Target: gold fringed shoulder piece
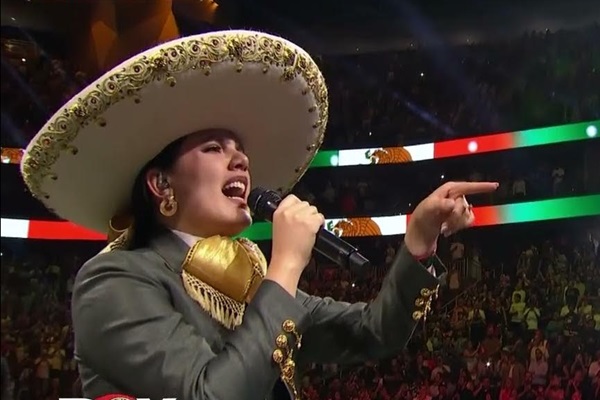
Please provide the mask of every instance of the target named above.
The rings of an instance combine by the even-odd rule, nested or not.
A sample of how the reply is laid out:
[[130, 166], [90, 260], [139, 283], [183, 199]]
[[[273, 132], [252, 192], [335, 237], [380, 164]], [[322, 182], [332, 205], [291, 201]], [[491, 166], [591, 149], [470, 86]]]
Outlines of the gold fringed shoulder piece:
[[259, 247], [253, 242], [245, 238], [241, 238], [237, 239], [241, 246], [241, 250], [244, 250], [252, 265], [253, 273], [248, 283], [248, 287], [245, 294], [246, 302], [250, 302], [254, 296], [266, 274], [267, 270], [267, 261]]
[[245, 304], [234, 300], [208, 285], [186, 271], [182, 270], [182, 278], [184, 287], [189, 296], [197, 302], [211, 317], [229, 330], [233, 330], [242, 323], [245, 309]]
[[246, 239], [234, 240], [230, 238], [219, 236], [213, 236], [199, 241], [190, 249], [182, 265], [182, 280], [187, 293], [214, 319], [230, 330], [234, 329], [241, 324], [246, 305], [252, 298], [266, 274], [266, 259], [256, 244]]

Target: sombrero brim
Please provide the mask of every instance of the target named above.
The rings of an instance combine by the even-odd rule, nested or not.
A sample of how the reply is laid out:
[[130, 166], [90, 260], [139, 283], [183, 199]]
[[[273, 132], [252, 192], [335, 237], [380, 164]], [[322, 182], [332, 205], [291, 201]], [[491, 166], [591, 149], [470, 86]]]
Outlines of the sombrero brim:
[[104, 75], [73, 98], [48, 121], [27, 147], [20, 167], [25, 181], [32, 194], [60, 217], [100, 232], [106, 232], [110, 218], [128, 205], [134, 179], [144, 165], [171, 142], [185, 135], [205, 129], [217, 128], [230, 130], [240, 136], [250, 160], [253, 184], [286, 192], [301, 178], [322, 142], [328, 114], [327, 89], [321, 72], [310, 56], [296, 45], [278, 37], [250, 31], [223, 31], [184, 38], [163, 44], [131, 58]]

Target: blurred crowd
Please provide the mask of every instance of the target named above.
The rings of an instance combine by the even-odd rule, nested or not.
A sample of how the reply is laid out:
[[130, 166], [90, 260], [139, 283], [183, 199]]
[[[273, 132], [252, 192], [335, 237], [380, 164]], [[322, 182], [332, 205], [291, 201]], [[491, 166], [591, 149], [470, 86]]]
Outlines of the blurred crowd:
[[[582, 30], [538, 33], [533, 32], [506, 42], [467, 45], [460, 47], [406, 50], [397, 52], [318, 57], [330, 88], [330, 120], [324, 148], [342, 148], [399, 146], [458, 137], [596, 119], [600, 119], [600, 46], [600, 24]], [[600, 179], [586, 168], [597, 154], [582, 143], [475, 156], [419, 163], [415, 165], [389, 165], [380, 167], [384, 173], [374, 175], [366, 166], [344, 171], [339, 168], [313, 169], [308, 172], [296, 191], [301, 197], [314, 201], [329, 215], [383, 215], [410, 212], [419, 199], [445, 180], [494, 180], [502, 183], [500, 190], [491, 197], [476, 199], [479, 204], [494, 204], [588, 193], [600, 190]], [[2, 146], [24, 147], [29, 139], [55, 110], [92, 79], [70, 62], [51, 57], [44, 53], [23, 57], [3, 51], [1, 88], [2, 98], [11, 100], [2, 102]], [[17, 216], [25, 203], [38, 219], [47, 213], [24, 192], [19, 177], [7, 177], [1, 186], [6, 210]], [[401, 185], [389, 185], [390, 180], [414, 182], [409, 191]]]
[[28, 141], [42, 126], [53, 113], [87, 84], [89, 80], [86, 74], [72, 66], [68, 61], [43, 55], [31, 55], [31, 58], [15, 56], [6, 53], [3, 46], [2, 59], [2, 70], [0, 92], [2, 99], [8, 99], [2, 103], [2, 147], [24, 147]]
[[[332, 56], [326, 55], [316, 57], [328, 83], [330, 101], [330, 118], [324, 148], [345, 148], [405, 145], [499, 131], [507, 131], [600, 118], [600, 98], [597, 89], [600, 84], [600, 26], [596, 24], [574, 31], [532, 32], [511, 40], [454, 47], [417, 48], [395, 52]], [[11, 100], [2, 104], [3, 128], [19, 132], [19, 141], [25, 141], [67, 100], [94, 77], [89, 77], [69, 61], [51, 57], [43, 51], [30, 51], [30, 59], [2, 47], [1, 97]], [[20, 146], [3, 142], [1, 146]]]
[[[491, 247], [474, 245], [473, 236], [458, 236], [440, 246], [442, 258], [450, 270], [444, 290], [425, 324], [419, 326], [405, 351], [384, 362], [342, 367], [335, 365], [313, 366], [305, 372], [302, 397], [311, 400], [453, 400], [457, 399], [506, 400], [583, 400], [600, 398], [600, 288], [599, 235], [597, 229], [583, 234], [581, 230], [519, 244], [517, 256], [504, 250], [515, 240], [509, 230], [502, 235], [491, 233]], [[495, 131], [527, 128], [600, 118], [600, 27], [596, 25], [576, 32], [531, 33], [510, 41], [445, 49], [417, 49], [393, 53], [319, 57], [330, 86], [331, 120], [325, 145], [330, 148], [401, 145]], [[450, 179], [500, 180], [502, 189], [492, 197], [473, 201], [490, 204], [600, 191], [586, 175], [585, 158], [577, 156], [584, 148], [565, 145], [559, 149], [516, 151], [509, 156], [486, 155], [446, 161], [379, 167], [392, 169], [394, 182], [411, 182], [412, 187], [390, 187], [391, 175], [350, 168], [309, 171], [297, 192], [329, 214], [373, 215], [407, 211], [440, 182]], [[53, 399], [78, 394], [77, 366], [74, 360], [69, 304], [74, 276], [83, 259], [62, 255], [49, 260], [46, 253], [14, 254], [1, 256], [1, 340], [2, 364], [11, 374], [15, 399]], [[22, 147], [52, 113], [90, 79], [67, 62], [42, 55], [32, 59], [9, 57], [3, 53], [1, 88], [2, 102], [2, 145]], [[399, 238], [378, 238], [362, 243], [376, 266], [359, 276], [333, 268], [316, 259], [306, 271], [300, 286], [307, 292], [346, 301], [368, 301], [375, 296], [399, 243]]]
[[[574, 400], [597, 399], [600, 395], [600, 268], [597, 236], [584, 235], [577, 230], [525, 246], [516, 258], [505, 248], [504, 256], [488, 258], [468, 244], [453, 240], [448, 247], [447, 265], [451, 268], [446, 291], [459, 291], [459, 295], [449, 302], [443, 298], [436, 304], [436, 310], [424, 325], [418, 327], [406, 351], [386, 361], [347, 368], [328, 365], [314, 369], [304, 380], [305, 395], [308, 399], [397, 400], [461, 399], [506, 400], [526, 399], [539, 400]], [[377, 293], [379, 282], [372, 277], [360, 283], [352, 282], [347, 274], [325, 270], [319, 279], [304, 282], [308, 290], [352, 301], [358, 298], [370, 299]], [[522, 234], [533, 233], [535, 226], [521, 228]], [[470, 276], [477, 278], [474, 283], [461, 283]], [[491, 231], [488, 237], [493, 238], [498, 232]], [[466, 274], [459, 271], [466, 266]]]
[[[428, 400], [483, 399], [582, 400], [598, 398], [600, 391], [600, 238], [597, 219], [590, 230], [579, 225], [562, 227], [561, 222], [551, 223], [559, 234], [541, 234], [545, 225], [525, 225], [507, 230], [495, 226], [477, 234], [478, 239], [460, 236], [441, 242], [440, 254], [449, 271], [444, 289], [426, 322], [419, 325], [406, 350], [394, 357], [383, 362], [352, 366], [316, 365], [305, 371], [303, 382], [304, 398], [310, 400]], [[15, 399], [55, 399], [61, 395], [78, 395], [77, 367], [73, 357], [73, 341], [69, 313], [69, 302], [74, 276], [82, 259], [64, 255], [51, 259], [28, 251], [22, 256], [3, 254], [1, 294], [2, 356], [13, 376]], [[377, 266], [357, 276], [317, 260], [313, 261], [303, 276], [300, 287], [307, 292], [344, 301], [367, 301], [375, 297], [399, 243], [399, 238], [363, 239], [362, 250]], [[506, 245], [499, 249], [497, 237], [518, 228], [523, 239], [517, 246]]]
[[324, 74], [329, 83], [331, 100], [330, 121], [325, 146], [329, 148], [347, 148], [414, 144], [454, 137], [498, 131], [509, 131], [538, 126], [551, 125], [599, 118], [600, 100], [597, 88], [600, 84], [600, 25], [596, 24], [578, 31], [534, 32], [503, 42], [467, 45], [461, 47], [416, 49], [392, 53], [331, 57], [323, 57]]

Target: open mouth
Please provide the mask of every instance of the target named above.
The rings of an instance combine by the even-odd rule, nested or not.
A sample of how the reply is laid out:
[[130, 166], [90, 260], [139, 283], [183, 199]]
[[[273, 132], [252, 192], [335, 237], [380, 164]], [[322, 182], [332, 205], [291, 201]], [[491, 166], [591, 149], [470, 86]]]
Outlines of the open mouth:
[[231, 199], [236, 199], [240, 200], [245, 201], [245, 197], [247, 188], [247, 178], [243, 177], [237, 177], [229, 180], [226, 184], [222, 189], [223, 194], [227, 197]]

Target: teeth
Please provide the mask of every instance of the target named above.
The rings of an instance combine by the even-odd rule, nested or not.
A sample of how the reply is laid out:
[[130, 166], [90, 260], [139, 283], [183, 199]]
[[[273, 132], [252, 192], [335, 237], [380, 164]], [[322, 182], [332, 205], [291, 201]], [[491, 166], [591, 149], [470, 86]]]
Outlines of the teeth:
[[237, 198], [242, 197], [246, 190], [246, 186], [243, 182], [239, 181], [234, 181], [224, 186], [223, 190], [225, 191], [230, 190], [234, 188], [239, 189], [241, 192], [238, 197], [237, 193], [235, 196], [228, 196], [226, 197], [233, 198]]
[[225, 186], [224, 189], [228, 189], [233, 188], [235, 187], [240, 188], [245, 191], [246, 186], [245, 185], [244, 183], [237, 181], [235, 181]]

